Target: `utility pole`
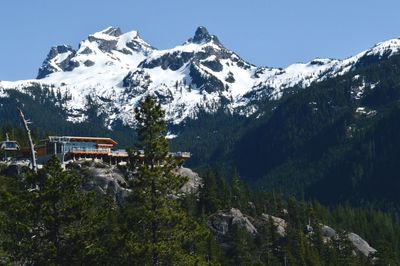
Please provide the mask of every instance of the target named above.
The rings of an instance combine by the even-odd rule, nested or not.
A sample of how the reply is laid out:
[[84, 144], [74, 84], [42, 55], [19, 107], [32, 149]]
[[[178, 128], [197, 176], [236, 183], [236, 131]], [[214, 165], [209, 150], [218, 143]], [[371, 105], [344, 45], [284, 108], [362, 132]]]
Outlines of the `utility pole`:
[[16, 108], [19, 112], [21, 119], [23, 123], [28, 136], [30, 148], [31, 149], [32, 167], [32, 168], [35, 173], [37, 173], [36, 156], [34, 146], [31, 135], [31, 132], [28, 126], [28, 125], [30, 122], [26, 120], [24, 115], [21, 109], [20, 108]]

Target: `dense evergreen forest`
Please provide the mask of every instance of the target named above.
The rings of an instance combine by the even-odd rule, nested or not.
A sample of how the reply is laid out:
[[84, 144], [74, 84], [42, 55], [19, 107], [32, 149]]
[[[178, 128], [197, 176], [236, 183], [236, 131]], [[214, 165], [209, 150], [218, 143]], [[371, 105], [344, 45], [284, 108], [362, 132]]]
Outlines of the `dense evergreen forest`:
[[367, 203], [380, 209], [398, 212], [400, 205], [400, 199], [397, 191], [400, 185], [398, 172], [400, 144], [399, 130], [400, 106], [400, 55], [389, 57], [368, 57], [355, 66], [353, 71], [343, 76], [333, 77], [322, 82], [316, 83], [305, 89], [291, 88], [278, 102], [266, 101], [260, 111], [248, 119], [235, 115], [230, 115], [221, 111], [213, 115], [205, 114], [196, 121], [186, 124], [179, 137], [171, 145], [178, 150], [188, 146], [195, 156], [187, 163], [192, 167], [199, 168], [213, 166], [229, 179], [235, 168], [246, 182], [254, 187], [278, 191], [287, 195], [293, 194], [311, 200], [315, 199], [330, 206], [335, 206], [340, 203], [348, 202], [353, 206], [363, 206]]
[[[383, 211], [370, 202], [358, 206], [351, 204], [325, 206], [301, 196], [296, 197], [260, 186], [256, 188], [241, 178], [241, 174], [234, 170], [228, 172], [221, 168], [198, 168], [204, 183], [197, 193], [179, 194], [179, 189], [187, 180], [170, 172], [177, 166], [168, 155], [168, 143], [165, 138], [166, 128], [164, 113], [152, 97], [148, 97], [135, 111], [138, 123], [137, 134], [131, 136], [137, 141], [130, 151], [130, 160], [128, 166], [122, 169], [126, 175], [127, 187], [131, 191], [124, 204], [120, 205], [104, 194], [83, 189], [85, 180], [76, 172], [76, 166], [71, 165], [64, 171], [56, 158], [51, 160], [36, 174], [26, 167], [19, 175], [4, 175], [0, 177], [0, 249], [1, 263], [7, 265], [374, 265], [400, 265], [400, 218], [397, 212], [387, 208]], [[348, 236], [353, 231], [367, 241], [377, 252], [366, 256], [357, 251]], [[20, 129], [4, 128], [1, 133], [10, 132], [12, 137], [24, 143], [24, 134]], [[225, 217], [229, 213], [243, 213], [228, 219], [228, 224], [220, 223], [215, 228], [215, 219]], [[334, 228], [337, 232], [331, 237], [326, 237], [323, 233], [325, 225]], [[285, 223], [281, 232], [273, 217], [282, 219]], [[145, 160], [138, 158], [137, 149], [144, 150]], [[40, 138], [40, 133], [34, 133], [36, 141]]]

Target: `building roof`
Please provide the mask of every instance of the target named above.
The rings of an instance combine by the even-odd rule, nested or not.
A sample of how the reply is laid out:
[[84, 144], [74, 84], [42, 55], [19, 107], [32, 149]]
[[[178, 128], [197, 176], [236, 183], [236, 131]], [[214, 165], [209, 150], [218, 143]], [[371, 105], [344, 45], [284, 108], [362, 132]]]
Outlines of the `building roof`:
[[115, 145], [119, 144], [116, 141], [110, 138], [94, 137], [90, 137], [72, 136], [49, 136], [47, 140], [48, 140], [52, 142], [72, 142], [70, 141], [79, 142], [95, 142], [98, 144], [102, 144]]

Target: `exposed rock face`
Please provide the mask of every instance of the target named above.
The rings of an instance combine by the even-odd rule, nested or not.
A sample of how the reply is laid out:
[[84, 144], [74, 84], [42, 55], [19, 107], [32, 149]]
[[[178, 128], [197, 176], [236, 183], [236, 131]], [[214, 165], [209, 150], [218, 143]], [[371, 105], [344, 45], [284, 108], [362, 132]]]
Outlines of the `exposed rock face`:
[[41, 79], [52, 73], [59, 71], [72, 71], [74, 68], [79, 66], [79, 63], [73, 60], [72, 60], [76, 54], [76, 52], [71, 46], [65, 45], [59, 45], [51, 48], [51, 49], [42, 65], [39, 70], [38, 74], [37, 79]]
[[107, 28], [107, 29], [103, 31], [103, 33], [109, 35], [109, 36], [118, 37], [122, 35], [122, 32], [120, 28], [118, 27], [111, 27]]
[[228, 234], [232, 227], [232, 226], [237, 225], [244, 229], [251, 234], [255, 236], [259, 233], [256, 228], [250, 220], [251, 218], [242, 214], [240, 210], [235, 208], [231, 208], [230, 210], [220, 211], [210, 216], [208, 223], [208, 227], [211, 229], [221, 242], [226, 244]]
[[326, 225], [322, 225], [322, 233], [325, 238], [329, 238], [330, 239], [336, 237], [337, 237], [337, 235], [336, 231], [332, 228]]
[[94, 62], [90, 60], [86, 60], [84, 63], [85, 66], [89, 67], [94, 65], [95, 63]]
[[95, 190], [107, 195], [111, 196], [116, 203], [121, 204], [123, 203], [125, 198], [129, 195], [130, 190], [124, 187], [126, 184], [123, 174], [117, 167], [107, 165], [100, 163], [84, 162], [73, 165], [85, 179], [84, 189], [89, 190]]
[[188, 168], [181, 167], [176, 170], [175, 174], [182, 176], [184, 176], [188, 178], [188, 180], [181, 189], [181, 191], [185, 194], [197, 193], [199, 189], [202, 185], [202, 180], [200, 176], [195, 172]]
[[266, 214], [262, 214], [262, 218], [263, 220], [268, 221], [271, 219], [274, 225], [274, 226], [278, 227], [276, 229], [278, 234], [282, 237], [283, 237], [287, 234], [286, 233], [287, 224], [285, 220], [281, 218]]
[[[350, 232], [351, 233], [347, 233], [347, 237], [354, 247], [356, 252], [358, 252], [367, 257], [377, 252], [377, 250], [370, 246], [369, 243], [362, 238], [358, 235], [354, 233]], [[334, 238], [338, 237], [336, 230], [326, 225], [322, 225], [322, 233], [325, 239], [325, 241], [329, 241]]]
[[250, 234], [255, 237], [258, 235], [258, 231], [255, 225], [256, 221], [252, 218], [243, 214], [240, 210], [235, 208], [232, 208], [228, 210], [222, 210], [210, 216], [207, 225], [212, 231], [217, 238], [222, 248], [228, 249], [232, 246], [230, 233], [233, 227], [234, 226], [238, 226]]
[[89, 42], [94, 42], [98, 43], [98, 46], [101, 51], [105, 52], [109, 52], [117, 48], [118, 39], [114, 38], [106, 38], [109, 37], [118, 37], [122, 35], [120, 28], [116, 27], [110, 27], [101, 32], [101, 34], [96, 35], [90, 35], [88, 38]]
[[213, 35], [210, 35], [208, 31], [205, 27], [201, 26], [196, 29], [194, 37], [188, 41], [199, 44], [213, 40], [217, 42], [219, 42], [217, 37]]
[[[238, 209], [232, 208], [233, 209], [217, 212], [209, 217], [208, 225], [209, 227], [217, 237], [223, 247], [229, 247], [229, 232], [233, 225], [238, 225], [249, 233], [254, 236], [258, 235], [257, 226], [264, 224], [270, 220], [272, 220], [273, 224], [277, 227], [277, 233], [282, 237], [286, 236], [287, 223], [284, 219], [267, 214], [262, 214], [259, 220], [245, 215]], [[368, 257], [378, 251], [372, 247], [363, 239], [357, 234], [351, 232], [346, 235], [354, 247], [354, 251]], [[336, 230], [326, 225], [321, 225], [322, 233], [325, 241], [330, 241], [333, 239], [338, 237]], [[312, 230], [308, 233], [312, 234]]]
[[[87, 190], [95, 190], [110, 196], [119, 204], [123, 204], [124, 200], [130, 194], [130, 189], [126, 189], [126, 182], [123, 174], [117, 167], [108, 165], [100, 162], [85, 161], [81, 162], [75, 162], [71, 167], [76, 168], [85, 179], [85, 184], [84, 188]], [[175, 173], [178, 175], [188, 177], [188, 180], [181, 189], [181, 192], [185, 194], [196, 193], [202, 184], [202, 180], [199, 175], [188, 168], [181, 167], [177, 169]]]
[[357, 250], [365, 256], [367, 257], [371, 254], [373, 254], [377, 252], [377, 250], [372, 247], [363, 239], [358, 235], [354, 233], [350, 233], [346, 236], [348, 236], [348, 238], [352, 243]]

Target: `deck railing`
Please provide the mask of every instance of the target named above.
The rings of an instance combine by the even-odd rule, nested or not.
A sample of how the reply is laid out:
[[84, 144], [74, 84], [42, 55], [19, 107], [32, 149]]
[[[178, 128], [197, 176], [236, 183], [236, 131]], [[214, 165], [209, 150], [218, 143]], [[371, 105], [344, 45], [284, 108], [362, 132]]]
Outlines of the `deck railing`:
[[66, 152], [72, 152], [79, 153], [83, 152], [92, 153], [105, 153], [118, 156], [128, 156], [128, 154], [126, 150], [119, 150], [101, 149], [96, 148], [78, 147], [74, 147], [72, 148], [67, 150]]
[[120, 155], [118, 156], [124, 155], [128, 156], [128, 152], [125, 150], [112, 150], [111, 153], [115, 155]]
[[189, 152], [171, 152], [170, 155], [174, 157], [181, 158], [189, 158], [191, 157], [191, 153]]
[[[111, 155], [122, 156], [128, 156], [128, 152], [125, 150], [120, 150], [100, 149], [96, 148], [80, 147], [74, 147], [67, 150], [65, 151], [68, 152], [73, 152], [80, 153], [78, 152], [98, 153], [106, 153]], [[169, 155], [176, 158], [189, 158], [191, 157], [191, 153], [189, 152], [170, 152]], [[143, 151], [139, 151], [139, 156], [144, 157], [144, 153]]]
[[109, 149], [99, 149], [95, 148], [79, 147], [74, 147], [65, 151], [68, 152], [84, 152], [101, 153], [108, 153], [112, 151]]

